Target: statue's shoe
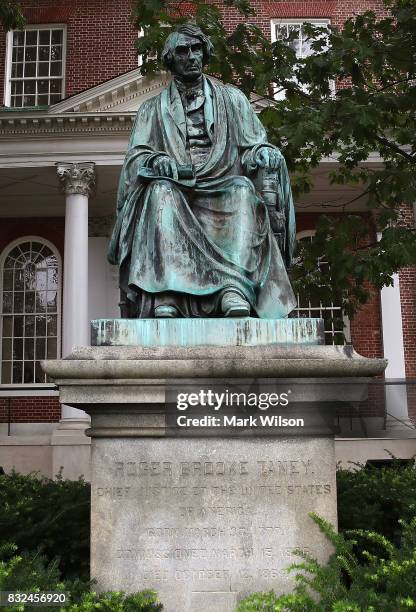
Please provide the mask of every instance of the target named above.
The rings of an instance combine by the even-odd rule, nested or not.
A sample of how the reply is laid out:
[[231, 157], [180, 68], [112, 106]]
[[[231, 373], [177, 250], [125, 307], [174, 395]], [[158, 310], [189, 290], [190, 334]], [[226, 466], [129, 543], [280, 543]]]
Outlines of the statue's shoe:
[[155, 318], [175, 318], [179, 316], [179, 313], [176, 307], [167, 305], [159, 305], [161, 306], [157, 306], [154, 310], [154, 314]]
[[233, 291], [228, 291], [224, 293], [221, 302], [221, 310], [225, 317], [248, 317], [250, 314], [250, 304], [243, 298], [241, 294]]

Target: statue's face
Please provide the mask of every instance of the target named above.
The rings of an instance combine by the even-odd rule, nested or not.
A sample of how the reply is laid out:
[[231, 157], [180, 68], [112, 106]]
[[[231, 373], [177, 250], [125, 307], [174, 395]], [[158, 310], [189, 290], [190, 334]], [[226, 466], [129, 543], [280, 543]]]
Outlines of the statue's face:
[[201, 41], [196, 38], [182, 34], [180, 34], [178, 38], [176, 46], [173, 53], [172, 72], [185, 81], [191, 81], [196, 80], [202, 75], [203, 61], [203, 47]]

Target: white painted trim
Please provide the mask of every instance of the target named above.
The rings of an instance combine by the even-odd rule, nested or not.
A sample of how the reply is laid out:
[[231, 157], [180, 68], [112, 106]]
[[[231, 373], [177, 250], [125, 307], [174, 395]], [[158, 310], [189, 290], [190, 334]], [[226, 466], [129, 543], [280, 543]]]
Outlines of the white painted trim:
[[5, 74], [4, 97], [4, 105], [8, 107], [10, 106], [11, 92], [11, 84], [10, 80], [11, 74], [12, 44], [12, 40], [13, 32], [9, 31], [6, 35], [6, 42], [5, 65], [5, 69], [4, 76]]
[[[62, 320], [62, 288], [63, 272], [62, 259], [56, 246], [48, 240], [40, 236], [34, 235], [26, 235], [14, 240], [5, 247], [0, 255], [0, 367], [2, 363], [2, 337], [3, 311], [2, 313], [3, 303], [2, 299], [3, 293], [3, 271], [6, 258], [13, 248], [24, 242], [31, 241], [39, 242], [50, 248], [56, 257], [58, 265], [58, 278], [57, 301], [57, 357], [61, 357], [61, 344], [62, 340], [61, 336]], [[44, 382], [37, 385], [35, 382], [32, 387], [41, 389], [44, 386]], [[1, 368], [0, 370], [0, 389], [1, 387]]]
[[[53, 114], [59, 114], [69, 112], [79, 112], [79, 107], [91, 104], [98, 106], [104, 110], [114, 108], [122, 101], [130, 99], [137, 99], [150, 97], [159, 93], [167, 84], [170, 80], [169, 74], [163, 72], [151, 77], [147, 76], [142, 76], [140, 67], [116, 77], [80, 93], [72, 96], [52, 106], [48, 113]], [[106, 96], [108, 97], [108, 103], [103, 103]]]
[[315, 235], [316, 231], [317, 230], [303, 230], [299, 232], [298, 232], [295, 239], [300, 240], [306, 237], [310, 237]]
[[393, 274], [393, 286], [386, 286], [382, 288], [380, 294], [384, 357], [389, 360], [385, 373], [386, 378], [406, 378], [402, 317], [401, 308], [400, 281], [398, 273]]

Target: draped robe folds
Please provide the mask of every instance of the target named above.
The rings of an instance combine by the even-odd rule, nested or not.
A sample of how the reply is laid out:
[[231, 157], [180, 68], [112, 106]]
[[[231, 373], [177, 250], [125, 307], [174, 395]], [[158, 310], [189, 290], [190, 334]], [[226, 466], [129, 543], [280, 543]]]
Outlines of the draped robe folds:
[[255, 168], [253, 158], [259, 146], [274, 147], [267, 143], [266, 133], [244, 94], [234, 87], [220, 84], [203, 76], [205, 126], [211, 141], [210, 153], [203, 165], [196, 166], [196, 180], [180, 180], [158, 177], [153, 180], [144, 180], [143, 175], [159, 155], [168, 155], [180, 165], [188, 165], [192, 162], [186, 146], [186, 120], [181, 98], [174, 81], [159, 95], [144, 102], [138, 111], [121, 176], [118, 193], [117, 218], [109, 248], [108, 260], [120, 267], [120, 286], [135, 305], [137, 317], [152, 317], [157, 296], [167, 296], [169, 304], [175, 305], [183, 316], [219, 316], [219, 300], [226, 289], [235, 288], [245, 295], [258, 317], [271, 319], [286, 317], [297, 304], [284, 265], [289, 263], [293, 252], [295, 225], [293, 204], [286, 165], [283, 159], [279, 171], [280, 196], [286, 215], [286, 246], [282, 254], [271, 230], [267, 208], [257, 193], [250, 178]]

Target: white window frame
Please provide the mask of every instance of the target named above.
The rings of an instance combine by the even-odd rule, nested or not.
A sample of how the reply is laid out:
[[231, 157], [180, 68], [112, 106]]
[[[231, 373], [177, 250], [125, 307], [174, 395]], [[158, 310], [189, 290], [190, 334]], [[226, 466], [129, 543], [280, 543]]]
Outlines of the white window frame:
[[[324, 311], [330, 311], [333, 313], [337, 311], [341, 311], [342, 319], [344, 323], [344, 327], [343, 331], [344, 337], [344, 344], [351, 344], [351, 334], [350, 321], [349, 319], [342, 310], [340, 306], [333, 303], [326, 305], [320, 302], [319, 306], [311, 306], [310, 302], [308, 307], [302, 307], [299, 302], [299, 293], [296, 297], [297, 305], [293, 312], [296, 313], [308, 311], [308, 316], [312, 317], [318, 313], [318, 317]], [[312, 238], [316, 234], [316, 230], [304, 230], [297, 233], [297, 239], [298, 241], [308, 237]], [[325, 338], [330, 335], [334, 339], [334, 334], [340, 333], [338, 331], [333, 329], [332, 331], [325, 331]]]
[[[328, 18], [285, 18], [283, 19], [275, 18], [271, 20], [271, 42], [277, 42], [276, 25], [298, 25], [309, 24], [318, 27], [329, 27], [332, 21]], [[279, 90], [276, 85], [274, 88], [275, 92], [274, 96], [276, 100], [284, 100], [286, 95], [285, 89]], [[330, 86], [332, 94], [335, 92], [335, 82], [331, 81]], [[299, 56], [299, 59], [303, 59], [303, 56]]]
[[13, 39], [13, 35], [15, 31], [35, 30], [50, 29], [63, 30], [62, 57], [62, 96], [61, 100], [65, 98], [66, 94], [66, 64], [67, 42], [67, 28], [66, 24], [56, 23], [51, 24], [35, 24], [27, 25], [21, 30], [10, 30], [6, 35], [5, 71], [4, 106], [12, 108], [26, 108], [24, 107], [11, 107], [11, 75], [12, 61]]
[[9, 253], [17, 246], [25, 242], [33, 241], [43, 244], [52, 251], [57, 260], [58, 266], [57, 306], [57, 358], [59, 359], [61, 355], [62, 332], [62, 293], [63, 273], [62, 258], [56, 246], [48, 240], [40, 236], [32, 235], [20, 237], [9, 243], [3, 250], [0, 256], [0, 389], [3, 385], [8, 388], [13, 386], [17, 389], [21, 386], [37, 388], [44, 388], [46, 383], [2, 383], [1, 376], [2, 378], [1, 366], [3, 362], [2, 359], [3, 319], [3, 274], [5, 261]]

